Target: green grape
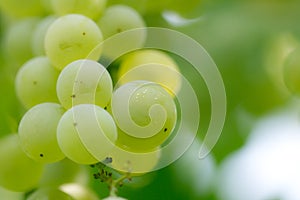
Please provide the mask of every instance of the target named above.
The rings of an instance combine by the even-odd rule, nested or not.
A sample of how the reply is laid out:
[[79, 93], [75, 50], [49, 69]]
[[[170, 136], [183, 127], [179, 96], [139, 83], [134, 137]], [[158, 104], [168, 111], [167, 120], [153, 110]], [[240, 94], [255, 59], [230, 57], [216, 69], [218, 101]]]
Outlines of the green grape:
[[73, 13], [81, 14], [86, 16], [95, 20], [99, 18], [103, 11], [104, 11], [106, 3], [106, 0], [87, 0], [83, 1], [73, 0], [51, 0], [52, 5], [54, 12], [58, 15], [63, 15]]
[[61, 17], [55, 20], [48, 29], [45, 38], [45, 50], [46, 54], [49, 58], [54, 66], [60, 70], [64, 68], [68, 64], [74, 61], [79, 59], [88, 58], [92, 60], [99, 60], [101, 53], [101, 49], [94, 50], [98, 45], [103, 40], [101, 31], [95, 22], [89, 18], [85, 16], [78, 14], [70, 14]]
[[76, 200], [69, 195], [56, 188], [48, 187], [44, 187], [46, 188], [40, 188], [35, 191], [31, 194], [30, 194], [26, 200]]
[[42, 103], [44, 104], [39, 104], [33, 107], [28, 111], [24, 115], [20, 122], [18, 131], [19, 133], [22, 148], [29, 157], [37, 161], [45, 163], [49, 163], [56, 162], [63, 159], [65, 157], [58, 145], [56, 135], [56, 131], [57, 125], [60, 119], [64, 112], [64, 110], [59, 104], [53, 103]]
[[36, 187], [43, 172], [44, 165], [36, 162], [29, 158], [22, 150], [19, 144], [19, 138], [17, 134], [11, 134], [6, 136], [0, 140], [0, 185], [5, 188], [12, 191], [17, 191], [22, 192], [30, 190]]
[[24, 194], [20, 192], [14, 192], [1, 187], [0, 185], [0, 199], [7, 200], [21, 200], [25, 199], [23, 197]]
[[112, 118], [109, 113], [100, 107], [90, 104], [82, 104], [73, 107], [65, 113], [59, 123], [57, 131], [57, 135], [59, 144], [62, 150], [68, 158], [78, 163], [83, 164], [92, 164], [103, 160], [107, 157], [107, 153], [113, 148], [113, 143], [117, 137], [117, 132], [116, 127]]
[[48, 16], [40, 21], [37, 25], [33, 33], [32, 38], [32, 50], [34, 55], [36, 56], [40, 56], [45, 55], [45, 51], [44, 42], [46, 33], [49, 27], [57, 18], [58, 17], [52, 16]]
[[124, 5], [115, 5], [106, 9], [103, 15], [100, 19], [98, 23], [103, 33], [104, 38], [107, 38], [118, 33], [128, 30], [136, 28], [143, 28], [145, 27], [145, 23], [139, 13], [132, 8]]
[[4, 44], [4, 50], [7, 55], [8, 58], [14, 62], [18, 64], [22, 64], [28, 60], [29, 59], [33, 57], [33, 53], [31, 49], [31, 43], [32, 35], [36, 26], [38, 22], [38, 18], [27, 18], [25, 19], [17, 22], [11, 25], [8, 29], [5, 35]]
[[76, 200], [99, 200], [97, 194], [88, 188], [76, 183], [71, 183], [69, 184], [65, 184], [61, 186], [60, 185], [60, 190], [61, 190], [66, 193], [73, 197]]
[[110, 76], [105, 67], [104, 67], [99, 63], [95, 61], [81, 59], [83, 60], [78, 60], [71, 63], [64, 68], [59, 76], [57, 83], [56, 89], [58, 98], [62, 106], [68, 109], [75, 105], [82, 104], [95, 104], [99, 106], [104, 107], [107, 105], [111, 98], [112, 92], [112, 81]]
[[161, 151], [159, 147], [151, 151], [145, 152], [133, 152], [129, 150], [126, 146], [117, 143], [117, 146], [111, 151], [109, 155], [112, 159], [112, 163], [110, 165], [112, 168], [122, 173], [129, 173], [134, 176], [139, 176], [145, 173], [152, 171], [158, 162], [161, 155]]
[[30, 108], [35, 105], [45, 102], [58, 102], [56, 91], [56, 83], [59, 73], [55, 68], [53, 68], [48, 58], [46, 57], [37, 57], [28, 61], [20, 68], [18, 72], [15, 80], [15, 84], [17, 96], [21, 102], [26, 108]]
[[89, 173], [85, 166], [79, 165], [78, 164], [73, 162], [68, 159], [64, 159], [60, 161], [55, 163], [46, 164], [44, 172], [40, 180], [39, 185], [41, 187], [51, 186], [52, 187], [57, 187], [63, 184], [74, 182], [82, 184], [87, 184], [89, 180]]
[[172, 96], [158, 84], [146, 81], [134, 81], [123, 85], [114, 92], [111, 103], [112, 111], [113, 116], [119, 128], [118, 133], [118, 138], [119, 142], [128, 147], [133, 151], [145, 151], [153, 149], [162, 144], [170, 135], [174, 129], [177, 117], [176, 106]]
[[[106, 40], [105, 46], [103, 54], [108, 57], [113, 58], [119, 55], [122, 51], [134, 49], [142, 47], [144, 43], [146, 36], [146, 32], [144, 29], [140, 29], [133, 32], [128, 32], [129, 30], [134, 29], [141, 28], [145, 28], [145, 23], [139, 13], [130, 7], [123, 5], [115, 5], [106, 9], [103, 15], [98, 22], [98, 24], [102, 31], [103, 35]], [[118, 36], [109, 38], [117, 34]], [[119, 33], [124, 33], [122, 34], [118, 34]]]
[[286, 59], [283, 67], [284, 77], [284, 81], [287, 87], [292, 94], [295, 94], [300, 95], [300, 48], [298, 48], [288, 55]]
[[173, 95], [177, 93], [181, 86], [181, 77], [179, 69], [177, 65], [173, 59], [165, 53], [161, 51], [157, 50], [151, 50], [141, 50], [135, 51], [126, 56], [121, 63], [120, 68], [118, 72], [118, 77], [119, 81], [118, 84], [122, 84], [136, 80], [147, 80], [153, 82], [159, 83]]
[[30, 16], [40, 16], [44, 14], [45, 12], [41, 1], [39, 0], [25, 0], [27, 1], [21, 0], [0, 0], [0, 8], [3, 12], [12, 17], [22, 18]]

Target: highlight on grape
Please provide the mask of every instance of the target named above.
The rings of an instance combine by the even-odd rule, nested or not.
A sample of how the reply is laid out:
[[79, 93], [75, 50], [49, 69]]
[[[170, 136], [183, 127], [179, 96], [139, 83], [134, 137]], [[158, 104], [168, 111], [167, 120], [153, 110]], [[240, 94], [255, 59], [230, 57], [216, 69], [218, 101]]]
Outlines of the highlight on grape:
[[[75, 165], [92, 166], [94, 178], [109, 185], [110, 190], [108, 199], [124, 199], [117, 196], [117, 188], [125, 182], [139, 176], [168, 166], [182, 156], [192, 143], [198, 132], [200, 119], [199, 100], [189, 79], [182, 71], [180, 64], [176, 61], [177, 57], [185, 59], [197, 74], [204, 79], [211, 97], [211, 120], [206, 134], [199, 150], [199, 157], [203, 158], [211, 151], [220, 136], [226, 115], [226, 96], [223, 82], [217, 67], [203, 47], [191, 38], [179, 32], [163, 28], [148, 27], [139, 11], [126, 5], [112, 5], [105, 7], [105, 0], [74, 1], [59, 0], [41, 1], [29, 0], [28, 5], [34, 6], [25, 12], [18, 0], [8, 1], [1, 0], [0, 7], [8, 17], [18, 18], [19, 22], [11, 25], [13, 35], [7, 34], [6, 50], [8, 55], [20, 65], [15, 80], [15, 93], [26, 111], [18, 126], [18, 133], [10, 134], [0, 139], [0, 186], [14, 191], [23, 192], [28, 200], [43, 199], [80, 199], [85, 197], [77, 197], [78, 191], [63, 186], [39, 181], [46, 177], [60, 178], [58, 173], [51, 172], [47, 167], [67, 160]], [[84, 190], [84, 194], [98, 200], [93, 191]], [[22, 37], [18, 31], [26, 32], [26, 37]], [[22, 175], [15, 175], [20, 170]], [[193, 136], [186, 137], [187, 132]]]

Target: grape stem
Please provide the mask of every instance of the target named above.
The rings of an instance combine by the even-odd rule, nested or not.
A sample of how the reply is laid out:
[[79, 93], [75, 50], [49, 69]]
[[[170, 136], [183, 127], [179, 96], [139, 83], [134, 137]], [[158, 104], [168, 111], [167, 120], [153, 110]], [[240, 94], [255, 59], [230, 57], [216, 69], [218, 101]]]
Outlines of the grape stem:
[[127, 173], [123, 175], [119, 178], [115, 180], [112, 180], [111, 184], [110, 185], [110, 196], [114, 196], [114, 197], [118, 195], [116, 194], [118, 190], [117, 187], [121, 185], [124, 180], [129, 179], [130, 179], [130, 173]]

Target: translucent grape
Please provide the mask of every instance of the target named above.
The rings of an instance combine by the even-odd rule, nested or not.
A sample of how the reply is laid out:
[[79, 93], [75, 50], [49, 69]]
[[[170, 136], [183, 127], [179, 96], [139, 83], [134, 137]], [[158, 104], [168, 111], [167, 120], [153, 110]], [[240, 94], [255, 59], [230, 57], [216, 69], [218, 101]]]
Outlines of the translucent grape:
[[63, 70], [59, 76], [57, 83], [57, 92], [58, 98], [61, 103], [64, 107], [68, 109], [75, 105], [82, 104], [95, 104], [99, 106], [104, 107], [107, 105], [111, 98], [112, 92], [112, 81], [110, 76], [105, 67], [95, 61], [89, 60], [78, 60], [71, 63], [65, 68]]
[[93, 19], [98, 19], [102, 13], [105, 8], [106, 2], [106, 0], [87, 0], [83, 1], [73, 0], [51, 0], [52, 5], [54, 12], [58, 15], [63, 15], [73, 13], [81, 14]]
[[107, 153], [113, 148], [113, 143], [117, 137], [117, 132], [115, 124], [112, 118], [109, 113], [102, 108], [91, 104], [82, 104], [73, 107], [65, 113], [59, 123], [57, 131], [57, 135], [59, 144], [62, 150], [67, 157], [75, 162], [82, 164], [92, 164], [103, 160], [107, 157]]
[[45, 55], [45, 48], [44, 44], [45, 38], [46, 33], [49, 27], [57, 18], [58, 17], [52, 16], [48, 16], [40, 21], [37, 25], [33, 33], [32, 38], [32, 50], [34, 55], [36, 56], [40, 56]]
[[16, 0], [0, 0], [0, 7], [3, 12], [12, 17], [23, 18], [23, 17], [34, 16], [39, 16], [44, 14], [46, 12], [45, 11], [40, 0], [28, 0], [24, 1]]
[[46, 57], [36, 57], [26, 62], [20, 69], [17, 74], [15, 81], [16, 92], [18, 97], [21, 102], [26, 108], [30, 108], [35, 105], [45, 102], [58, 102], [56, 91], [56, 83], [59, 73], [60, 72], [53, 68], [48, 58]]
[[59, 104], [53, 103], [44, 103], [35, 106], [25, 113], [19, 124], [19, 134], [22, 148], [29, 157], [37, 161], [45, 163], [50, 163], [55, 162], [61, 160], [65, 157], [58, 145], [56, 135], [56, 131], [57, 125], [60, 119], [64, 112], [64, 110]]
[[35, 191], [31, 194], [29, 196], [27, 199], [28, 200], [76, 200], [69, 195], [56, 188], [48, 187], [44, 187], [46, 188], [40, 188]]
[[118, 78], [119, 80], [118, 84], [123, 84], [131, 81], [138, 80], [146, 80], [158, 83], [168, 90], [171, 94], [175, 94], [179, 91], [181, 84], [181, 77], [179, 69], [175, 61], [169, 56], [165, 53], [161, 51], [157, 50], [151, 50], [139, 50], [131, 53], [124, 58], [121, 63], [120, 68], [118, 72]]
[[29, 158], [22, 150], [19, 144], [19, 138], [17, 134], [11, 134], [6, 136], [0, 140], [0, 164], [1, 162], [0, 169], [0, 185], [9, 190], [15, 191], [19, 191], [21, 192], [30, 190], [37, 186], [43, 171], [43, 165], [36, 162]]
[[291, 53], [290, 53], [286, 59], [283, 67], [284, 77], [284, 81], [287, 87], [291, 93], [295, 94], [300, 95], [300, 48], [298, 48]]
[[73, 162], [68, 159], [64, 159], [60, 161], [59, 162], [47, 164], [44, 171], [39, 183], [40, 188], [41, 187], [57, 187], [63, 184], [74, 182], [83, 184], [87, 184], [89, 180], [89, 173], [85, 166], [79, 165], [78, 164]]
[[140, 175], [152, 171], [158, 162], [161, 154], [160, 148], [157, 148], [151, 151], [145, 152], [133, 152], [128, 150], [128, 149], [120, 147], [120, 145], [114, 148], [109, 155], [112, 159], [112, 163], [109, 165], [113, 168], [118, 171], [122, 173], [129, 173], [134, 176]]
[[106, 39], [116, 34], [121, 33], [125, 33], [120, 35], [116, 38], [107, 40], [105, 46], [103, 54], [108, 57], [113, 58], [119, 54], [121, 52], [120, 49], [123, 50], [135, 48], [139, 48], [143, 46], [146, 36], [146, 31], [142, 30], [131, 32], [126, 32], [132, 29], [143, 28], [145, 27], [145, 23], [139, 13], [130, 7], [123, 5], [115, 5], [106, 9], [103, 15], [100, 19], [98, 24], [101, 29], [103, 33], [104, 38]]
[[45, 38], [45, 48], [46, 54], [49, 58], [54, 66], [61, 70], [68, 64], [75, 60], [87, 58], [94, 60], [98, 60], [101, 54], [101, 50], [92, 51], [102, 40], [102, 35], [101, 31], [95, 22], [89, 18], [79, 14], [70, 14], [61, 17], [54, 21], [48, 29]]
[[118, 139], [121, 143], [134, 151], [145, 150], [151, 150], [162, 144], [170, 135], [174, 129], [177, 117], [176, 106], [171, 95], [158, 84], [146, 81], [134, 81], [123, 85], [114, 92], [111, 103], [112, 111], [113, 116], [120, 130], [118, 132]]
[[76, 183], [71, 183], [69, 184], [65, 184], [60, 186], [60, 189], [64, 192], [68, 194], [74, 198], [74, 199], [79, 200], [99, 200], [99, 199], [96, 193], [88, 188]]
[[6, 189], [0, 186], [0, 199], [15, 200], [21, 200], [25, 199], [23, 197], [24, 194], [20, 192], [14, 192]]
[[18, 64], [22, 64], [28, 60], [29, 59], [33, 57], [33, 54], [31, 49], [32, 35], [36, 26], [40, 19], [36, 18], [26, 18], [26, 19], [18, 21], [10, 26], [5, 34], [4, 45], [4, 50], [9, 59]]

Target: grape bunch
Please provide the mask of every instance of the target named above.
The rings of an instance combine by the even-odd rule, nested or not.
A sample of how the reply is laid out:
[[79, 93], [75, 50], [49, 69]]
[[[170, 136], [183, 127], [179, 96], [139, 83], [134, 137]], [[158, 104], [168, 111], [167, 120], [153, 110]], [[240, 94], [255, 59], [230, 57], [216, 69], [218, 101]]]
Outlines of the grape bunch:
[[[58, 199], [79, 199], [75, 196], [70, 196], [62, 189], [44, 187], [41, 183], [41, 178], [45, 173], [47, 166], [62, 162], [67, 159], [74, 164], [85, 165], [91, 165], [101, 162], [121, 173], [133, 176], [149, 172], [154, 169], [161, 156], [161, 148], [171, 136], [178, 120], [177, 106], [175, 102], [176, 94], [180, 89], [181, 79], [179, 68], [173, 58], [163, 51], [154, 49], [142, 49], [147, 37], [146, 24], [140, 14], [134, 9], [128, 6], [119, 4], [107, 6], [105, 0], [72, 1], [61, 0], [27, 1], [9, 0], [0, 0], [0, 8], [6, 15], [8, 29], [4, 38], [4, 52], [7, 58], [20, 67], [15, 78], [15, 89], [17, 97], [26, 110], [18, 126], [18, 133], [1, 138], [0, 143], [0, 186], [15, 191], [27, 192], [38, 187], [27, 199], [42, 199], [46, 197]], [[113, 67], [117, 72], [112, 75], [106, 67]], [[128, 53], [120, 56], [120, 49], [129, 49]], [[104, 61], [108, 61], [115, 64], [107, 66]]]

